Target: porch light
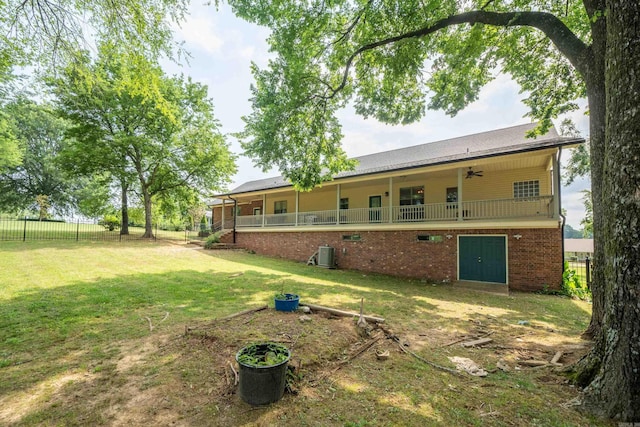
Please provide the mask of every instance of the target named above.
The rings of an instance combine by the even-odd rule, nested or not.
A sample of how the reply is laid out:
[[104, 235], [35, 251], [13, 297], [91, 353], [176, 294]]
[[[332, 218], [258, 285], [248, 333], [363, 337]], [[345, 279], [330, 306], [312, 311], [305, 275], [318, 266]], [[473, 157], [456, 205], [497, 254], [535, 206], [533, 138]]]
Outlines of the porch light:
[[454, 236], [450, 234], [448, 234], [444, 236], [449, 240]]
[[516, 240], [520, 240], [522, 237], [522, 235], [518, 234], [517, 234], [513, 236]]

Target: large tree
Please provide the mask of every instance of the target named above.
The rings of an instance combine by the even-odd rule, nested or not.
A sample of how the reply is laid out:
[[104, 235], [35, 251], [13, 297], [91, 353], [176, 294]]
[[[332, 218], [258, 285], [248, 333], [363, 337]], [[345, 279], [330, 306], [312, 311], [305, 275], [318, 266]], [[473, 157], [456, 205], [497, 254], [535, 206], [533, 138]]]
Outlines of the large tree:
[[575, 99], [587, 95], [590, 117], [590, 137], [596, 271], [593, 278], [593, 314], [589, 332], [594, 338], [594, 348], [578, 367], [578, 381], [585, 387], [582, 405], [595, 413], [622, 420], [640, 421], [640, 245], [640, 201], [639, 190], [640, 80], [636, 72], [640, 63], [640, 3], [636, 0], [363, 0], [254, 2], [249, 0], [229, 0], [237, 15], [272, 29], [269, 41], [276, 56], [265, 70], [254, 66], [253, 113], [245, 118], [244, 147], [262, 168], [276, 167], [300, 189], [308, 189], [350, 164], [340, 146], [341, 134], [336, 112], [351, 102], [359, 114], [393, 124], [411, 123], [423, 117], [427, 106], [454, 114], [476, 99], [481, 88], [499, 72], [508, 73], [524, 90], [531, 117], [540, 121], [538, 132], [543, 132], [556, 116], [576, 108]]
[[94, 61], [87, 57], [82, 65], [74, 64], [61, 77], [51, 82], [63, 115], [73, 123], [70, 133], [76, 142], [69, 145], [67, 153], [70, 162], [81, 168], [81, 172], [107, 172], [119, 178], [124, 196], [133, 183], [131, 177], [135, 176], [135, 187], [145, 206], [145, 237], [152, 237], [152, 199], [156, 197], [181, 194], [184, 188], [206, 194], [219, 188], [235, 170], [234, 159], [213, 115], [213, 104], [207, 93], [207, 87], [183, 77], [168, 77], [154, 63], [146, 63], [143, 68], [147, 80], [154, 82], [152, 86], [157, 92], [152, 99], [138, 92], [137, 87], [131, 84], [130, 75], [140, 73], [139, 62], [129, 62], [127, 56], [111, 46], [102, 46], [98, 60]]
[[10, 117], [7, 121], [8, 131], [16, 138], [23, 150], [23, 158], [22, 162], [6, 169], [0, 176], [0, 211], [20, 211], [26, 209], [39, 210], [37, 200], [46, 200], [53, 212], [66, 213], [73, 210], [74, 202], [73, 194], [75, 186], [61, 171], [56, 165], [55, 161], [64, 143], [64, 133], [68, 125], [55, 115], [51, 107], [21, 98], [5, 106], [3, 113]]

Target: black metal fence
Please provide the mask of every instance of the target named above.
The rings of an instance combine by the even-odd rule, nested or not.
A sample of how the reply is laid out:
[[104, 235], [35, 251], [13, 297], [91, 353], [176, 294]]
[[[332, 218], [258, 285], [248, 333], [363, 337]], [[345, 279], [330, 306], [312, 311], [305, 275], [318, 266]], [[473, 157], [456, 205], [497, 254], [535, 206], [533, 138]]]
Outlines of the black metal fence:
[[591, 282], [593, 265], [592, 258], [588, 256], [584, 257], [574, 257], [567, 257], [566, 259], [569, 265], [569, 268], [575, 271], [580, 280], [584, 285], [585, 283], [590, 290], [591, 287]]
[[[129, 234], [121, 234], [120, 227], [101, 224], [97, 221], [67, 220], [41, 220], [37, 218], [23, 217], [0, 217], [0, 241], [64, 240], [87, 241], [127, 241], [140, 240], [145, 232], [145, 228], [137, 225], [130, 225], [128, 228]], [[190, 231], [187, 226], [171, 224], [154, 223], [152, 227], [153, 238], [157, 240], [184, 241], [201, 238], [198, 231]]]

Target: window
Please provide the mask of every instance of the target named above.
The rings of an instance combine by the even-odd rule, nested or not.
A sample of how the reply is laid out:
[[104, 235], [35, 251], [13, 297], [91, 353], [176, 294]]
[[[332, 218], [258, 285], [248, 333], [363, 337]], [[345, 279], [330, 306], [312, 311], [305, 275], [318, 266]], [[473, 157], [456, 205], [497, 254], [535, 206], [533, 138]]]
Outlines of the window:
[[451, 187], [446, 189], [446, 202], [449, 203], [456, 203], [458, 200], [458, 188], [456, 187]]
[[521, 199], [535, 197], [539, 197], [540, 193], [539, 186], [539, 180], [532, 180], [530, 181], [522, 181], [513, 183], [513, 194], [515, 199]]
[[278, 201], [274, 202], [274, 213], [277, 214], [282, 214], [287, 213], [287, 201], [285, 200], [283, 201]]
[[349, 199], [347, 198], [342, 198], [340, 199], [339, 208], [342, 209], [349, 209]]
[[424, 204], [424, 186], [417, 186], [415, 187], [408, 187], [400, 189], [400, 206], [411, 205], [420, 205]]

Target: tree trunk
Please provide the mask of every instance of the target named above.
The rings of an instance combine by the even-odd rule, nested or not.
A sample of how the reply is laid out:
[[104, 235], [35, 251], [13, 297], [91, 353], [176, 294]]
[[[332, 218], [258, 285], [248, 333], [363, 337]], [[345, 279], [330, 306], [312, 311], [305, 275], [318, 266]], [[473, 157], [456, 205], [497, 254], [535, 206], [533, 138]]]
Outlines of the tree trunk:
[[602, 331], [593, 351], [600, 351], [602, 358], [597, 375], [584, 390], [583, 406], [599, 415], [627, 422], [640, 422], [640, 244], [640, 170], [639, 166], [640, 148], [640, 77], [637, 72], [640, 61], [640, 5], [637, 0], [608, 0], [606, 12], [607, 19], [606, 88], [606, 142], [602, 191], [606, 196], [602, 207], [604, 248], [604, 316], [602, 320]]
[[153, 238], [152, 217], [151, 209], [152, 207], [151, 195], [150, 195], [147, 187], [143, 186], [143, 192], [145, 215], [145, 232], [142, 238]]
[[[596, 19], [591, 25], [593, 42], [592, 47], [592, 60], [589, 74], [584, 76], [587, 88], [590, 118], [590, 139], [591, 189], [592, 193], [594, 248], [593, 268], [591, 289], [593, 302], [592, 307], [592, 315], [590, 324], [582, 337], [589, 339], [596, 339], [601, 331], [605, 303], [604, 298], [604, 232], [603, 223], [604, 217], [602, 213], [603, 200], [602, 185], [604, 177], [604, 165], [606, 141], [605, 136], [606, 114], [605, 79], [606, 29], [606, 19]], [[605, 8], [604, 0], [598, 0], [586, 5], [591, 16]]]
[[128, 207], [128, 184], [123, 180], [121, 180], [121, 206], [122, 222], [120, 230], [120, 235], [128, 235], [129, 231], [128, 226], [129, 226]]

